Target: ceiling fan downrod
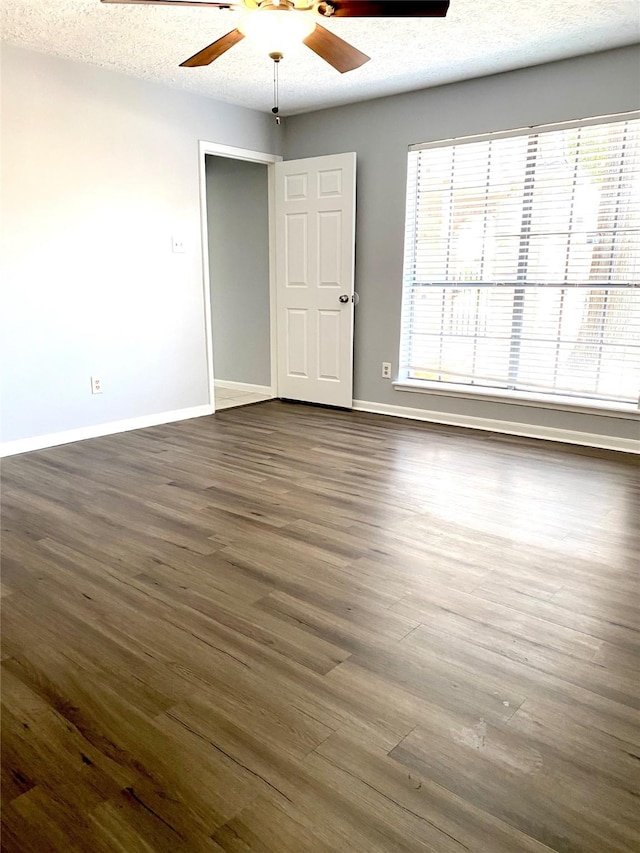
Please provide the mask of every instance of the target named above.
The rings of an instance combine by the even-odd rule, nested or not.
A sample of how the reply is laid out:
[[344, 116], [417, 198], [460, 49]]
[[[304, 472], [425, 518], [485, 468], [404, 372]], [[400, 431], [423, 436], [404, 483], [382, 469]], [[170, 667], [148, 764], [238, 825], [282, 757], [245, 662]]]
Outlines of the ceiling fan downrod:
[[272, 109], [277, 126], [281, 124], [281, 118], [279, 114], [279, 64], [283, 57], [283, 54], [279, 52], [273, 52], [269, 54], [274, 64], [274, 105]]

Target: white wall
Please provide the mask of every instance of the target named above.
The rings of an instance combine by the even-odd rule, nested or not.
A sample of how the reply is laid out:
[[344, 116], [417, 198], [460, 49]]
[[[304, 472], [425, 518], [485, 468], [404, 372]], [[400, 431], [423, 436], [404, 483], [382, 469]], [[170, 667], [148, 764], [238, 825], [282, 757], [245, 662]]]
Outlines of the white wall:
[[[0, 315], [2, 406], [2, 441], [15, 449], [27, 440], [71, 430], [100, 431], [100, 425], [131, 419], [148, 419], [203, 406], [208, 403], [201, 254], [198, 164], [198, 139], [278, 154], [279, 133], [271, 116], [227, 105], [126, 76], [2, 45], [2, 178], [3, 296]], [[105, 389], [101, 396], [90, 395], [90, 376], [100, 375]], [[185, 240], [186, 254], [171, 254], [172, 234]]]
[[381, 362], [392, 362], [394, 371], [398, 371], [407, 154], [409, 144], [631, 110], [640, 107], [640, 45], [613, 51], [403, 95], [293, 117], [286, 120], [285, 157], [289, 159], [350, 151], [358, 152], [356, 253], [356, 286], [361, 298], [355, 321], [355, 398], [384, 411], [387, 406], [421, 410], [426, 417], [464, 425], [470, 419], [522, 424], [522, 433], [533, 425], [541, 436], [545, 430], [565, 430], [596, 435], [617, 437], [628, 441], [640, 437], [638, 421], [515, 405], [394, 390], [390, 382], [381, 378]]

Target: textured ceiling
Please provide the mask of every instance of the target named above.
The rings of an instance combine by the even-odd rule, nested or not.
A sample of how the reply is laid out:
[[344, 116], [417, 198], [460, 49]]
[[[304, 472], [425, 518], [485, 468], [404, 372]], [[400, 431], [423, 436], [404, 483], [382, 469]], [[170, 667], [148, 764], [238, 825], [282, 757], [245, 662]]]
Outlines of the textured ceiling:
[[[285, 115], [438, 85], [640, 42], [640, 0], [454, 0], [445, 19], [384, 19], [344, 18], [327, 21], [326, 26], [373, 58], [358, 70], [341, 75], [304, 46], [284, 59], [280, 66], [281, 112]], [[178, 68], [179, 63], [236, 26], [239, 19], [238, 11], [203, 8], [104, 5], [97, 0], [2, 0], [2, 39], [25, 47], [136, 76], [261, 111], [269, 111], [272, 105], [272, 62], [246, 39], [206, 68]]]

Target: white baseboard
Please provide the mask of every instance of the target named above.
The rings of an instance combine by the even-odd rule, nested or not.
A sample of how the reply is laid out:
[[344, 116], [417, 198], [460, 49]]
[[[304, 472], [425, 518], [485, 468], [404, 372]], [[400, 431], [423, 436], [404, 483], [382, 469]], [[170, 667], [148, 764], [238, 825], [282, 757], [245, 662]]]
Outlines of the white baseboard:
[[[585, 446], [636, 454], [640, 454], [640, 441], [575, 431], [470, 416], [441, 413], [421, 409], [355, 400], [352, 405], [354, 410], [434, 423]], [[69, 443], [214, 414], [211, 405], [205, 405], [112, 422], [67, 431], [0, 443], [0, 458]], [[271, 393], [270, 386], [253, 386], [240, 383], [229, 383], [235, 387], [242, 385], [243, 390], [256, 389], [256, 393]]]
[[241, 391], [239, 392], [256, 393], [274, 396], [271, 386], [252, 384], [223, 380], [214, 380], [214, 388]]
[[357, 400], [353, 400], [354, 410], [453, 426], [462, 427], [530, 438], [539, 439], [636, 454], [640, 454], [640, 441], [630, 439], [535, 425], [447, 413], [441, 413], [428, 410]]
[[50, 434], [0, 443], [0, 457], [4, 457], [88, 439], [194, 418], [213, 414], [213, 408], [209, 405], [200, 406], [117, 421]]

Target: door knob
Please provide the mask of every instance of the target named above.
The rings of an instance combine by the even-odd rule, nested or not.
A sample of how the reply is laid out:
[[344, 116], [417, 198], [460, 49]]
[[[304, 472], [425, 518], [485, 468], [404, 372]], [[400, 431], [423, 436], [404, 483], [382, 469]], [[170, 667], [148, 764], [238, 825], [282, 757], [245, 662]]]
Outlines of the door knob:
[[343, 304], [348, 303], [349, 301], [349, 296], [345, 294], [343, 294], [339, 296], [339, 302]]

